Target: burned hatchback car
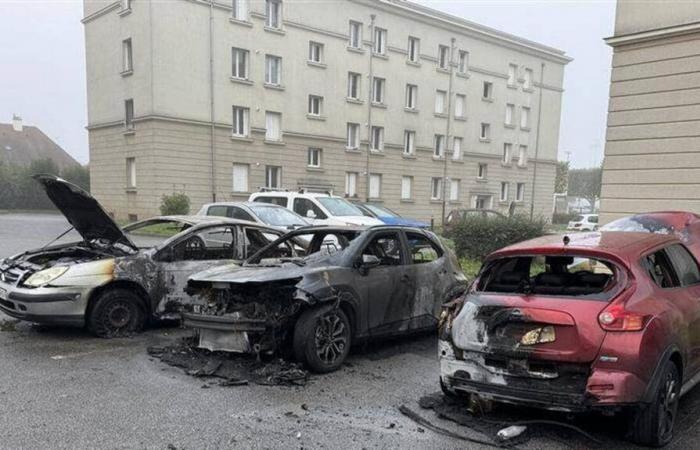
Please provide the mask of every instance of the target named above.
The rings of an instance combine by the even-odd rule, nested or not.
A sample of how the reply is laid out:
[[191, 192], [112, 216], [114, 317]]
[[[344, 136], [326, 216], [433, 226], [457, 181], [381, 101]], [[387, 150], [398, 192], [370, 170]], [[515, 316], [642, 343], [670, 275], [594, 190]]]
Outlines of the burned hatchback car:
[[336, 369], [344, 362], [353, 343], [370, 338], [403, 334], [434, 328], [441, 305], [448, 297], [464, 289], [466, 281], [453, 254], [445, 249], [434, 234], [423, 229], [385, 226], [367, 228], [345, 227], [307, 227], [291, 232], [250, 258], [242, 267], [218, 268], [191, 276], [187, 290], [197, 300], [191, 312], [183, 314], [184, 324], [198, 330], [199, 346], [207, 349], [251, 353], [276, 352], [293, 352], [295, 358], [317, 372], [328, 372]]
[[183, 288], [189, 275], [213, 266], [241, 261], [279, 237], [280, 231], [239, 220], [185, 216], [156, 217], [119, 228], [91, 195], [78, 187], [52, 175], [35, 176], [52, 201], [82, 238], [79, 242], [48, 246], [0, 260], [0, 311], [15, 318], [40, 323], [86, 326], [100, 337], [123, 336], [139, 331], [150, 318], [179, 318], [180, 307], [187, 299]]

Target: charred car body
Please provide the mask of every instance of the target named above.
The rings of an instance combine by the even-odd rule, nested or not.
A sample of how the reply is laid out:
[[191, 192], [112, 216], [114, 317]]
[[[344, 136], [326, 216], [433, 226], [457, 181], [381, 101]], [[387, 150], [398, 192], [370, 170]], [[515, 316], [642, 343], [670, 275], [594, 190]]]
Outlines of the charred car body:
[[415, 228], [377, 226], [369, 228], [343, 227], [309, 227], [291, 232], [250, 258], [243, 266], [229, 270], [224, 267], [193, 275], [188, 283], [188, 292], [199, 302], [183, 315], [185, 325], [198, 329], [200, 347], [216, 350], [256, 353], [292, 350], [295, 357], [315, 371], [325, 372], [337, 369], [345, 359], [352, 343], [372, 337], [396, 335], [434, 328], [441, 305], [448, 296], [458, 294], [464, 290], [466, 281], [455, 258], [431, 232]]
[[623, 411], [632, 412], [630, 435], [639, 444], [662, 445], [670, 441], [679, 398], [700, 380], [700, 361], [697, 350], [700, 345], [700, 271], [694, 254], [673, 234], [658, 234], [608, 231], [539, 238], [499, 250], [487, 258], [475, 282], [464, 297], [447, 304], [441, 317], [439, 349], [441, 386], [445, 392], [472, 394], [496, 401], [518, 403], [554, 410], [573, 411], [598, 410], [609, 413]]
[[0, 310], [9, 316], [33, 322], [81, 326], [86, 325], [97, 335], [107, 337], [131, 334], [140, 330], [149, 317], [179, 318], [180, 305], [188, 299], [183, 290], [188, 276], [212, 266], [240, 261], [280, 236], [281, 232], [247, 222], [229, 219], [179, 216], [159, 217], [136, 223], [120, 229], [89, 193], [55, 176], [43, 175], [35, 178], [45, 189], [49, 197], [83, 239], [79, 242], [50, 246], [26, 252], [0, 261]]

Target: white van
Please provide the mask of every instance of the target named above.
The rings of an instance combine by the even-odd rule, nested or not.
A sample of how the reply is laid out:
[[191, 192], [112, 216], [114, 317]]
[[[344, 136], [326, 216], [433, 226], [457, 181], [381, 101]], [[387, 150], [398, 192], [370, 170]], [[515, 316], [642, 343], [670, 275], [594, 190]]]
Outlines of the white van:
[[295, 212], [305, 218], [314, 225], [350, 225], [371, 226], [384, 224], [380, 220], [366, 215], [357, 207], [342, 197], [334, 196], [327, 193], [310, 193], [302, 190], [297, 192], [283, 191], [265, 191], [251, 194], [249, 201], [254, 202], [272, 203], [286, 208]]

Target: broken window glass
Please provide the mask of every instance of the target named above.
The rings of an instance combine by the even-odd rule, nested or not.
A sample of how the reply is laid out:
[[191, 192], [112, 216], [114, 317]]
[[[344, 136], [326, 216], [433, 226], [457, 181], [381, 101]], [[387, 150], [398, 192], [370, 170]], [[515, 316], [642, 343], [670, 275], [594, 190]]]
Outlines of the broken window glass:
[[374, 256], [378, 258], [381, 266], [394, 266], [402, 264], [403, 258], [401, 244], [399, 237], [397, 233], [390, 233], [386, 234], [382, 234], [373, 238], [363, 251], [362, 256]]
[[415, 264], [420, 264], [432, 262], [438, 259], [442, 256], [442, 250], [426, 237], [416, 233], [407, 232], [406, 235], [412, 262]]

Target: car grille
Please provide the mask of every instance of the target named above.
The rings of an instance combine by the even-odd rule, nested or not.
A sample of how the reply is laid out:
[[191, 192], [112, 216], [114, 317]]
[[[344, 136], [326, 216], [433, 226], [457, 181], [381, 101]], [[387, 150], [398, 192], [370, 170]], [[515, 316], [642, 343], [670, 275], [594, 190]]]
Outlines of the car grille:
[[0, 267], [0, 281], [11, 285], [15, 285], [24, 278], [28, 271], [21, 269], [17, 267], [12, 267], [4, 269]]

